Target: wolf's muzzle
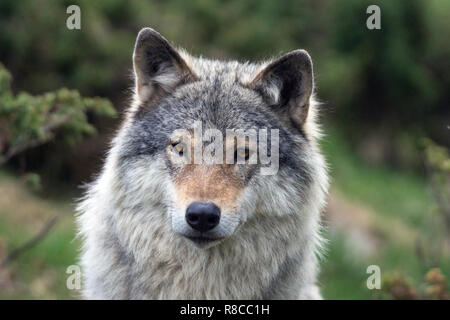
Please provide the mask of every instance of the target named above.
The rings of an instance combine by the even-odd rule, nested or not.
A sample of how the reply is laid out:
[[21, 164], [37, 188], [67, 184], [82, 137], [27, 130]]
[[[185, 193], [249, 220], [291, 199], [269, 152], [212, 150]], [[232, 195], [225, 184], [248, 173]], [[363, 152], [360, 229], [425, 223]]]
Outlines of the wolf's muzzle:
[[211, 202], [205, 202], [195, 201], [188, 206], [185, 217], [188, 224], [195, 230], [202, 232], [206, 232], [213, 229], [219, 224], [220, 220], [220, 208], [215, 204]]

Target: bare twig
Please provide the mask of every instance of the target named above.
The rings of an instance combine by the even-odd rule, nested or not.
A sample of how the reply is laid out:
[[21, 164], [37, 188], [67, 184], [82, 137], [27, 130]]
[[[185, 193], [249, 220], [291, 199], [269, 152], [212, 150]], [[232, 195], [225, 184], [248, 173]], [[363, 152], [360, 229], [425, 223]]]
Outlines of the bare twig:
[[11, 251], [6, 257], [0, 264], [0, 269], [3, 268], [17, 258], [24, 252], [29, 249], [33, 247], [46, 237], [50, 231], [57, 221], [58, 217], [56, 215], [47, 221], [47, 222], [37, 234], [26, 242], [17, 248]]
[[446, 200], [444, 195], [444, 191], [442, 191], [436, 178], [434, 170], [431, 165], [427, 162], [425, 162], [426, 173], [430, 182], [432, 196], [433, 196], [442, 214], [447, 231], [448, 235], [450, 235], [450, 208]]

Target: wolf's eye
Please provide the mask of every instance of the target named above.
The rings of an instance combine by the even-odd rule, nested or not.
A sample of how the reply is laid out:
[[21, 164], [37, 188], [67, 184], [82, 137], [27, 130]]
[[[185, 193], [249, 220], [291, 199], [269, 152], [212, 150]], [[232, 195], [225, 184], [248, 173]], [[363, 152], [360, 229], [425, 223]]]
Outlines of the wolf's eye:
[[248, 160], [249, 158], [249, 149], [247, 148], [240, 148], [235, 150], [235, 163], [236, 163], [238, 158]]
[[184, 145], [181, 143], [174, 143], [176, 144], [172, 144], [172, 146], [175, 152], [178, 153], [179, 156], [183, 156], [184, 152]]

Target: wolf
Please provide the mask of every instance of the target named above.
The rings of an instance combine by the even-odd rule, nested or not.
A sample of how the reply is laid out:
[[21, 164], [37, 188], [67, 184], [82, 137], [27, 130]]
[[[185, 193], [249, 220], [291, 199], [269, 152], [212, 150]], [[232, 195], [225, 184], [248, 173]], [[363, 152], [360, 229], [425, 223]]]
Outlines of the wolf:
[[[82, 242], [80, 262], [83, 274], [83, 297], [87, 299], [321, 299], [317, 281], [319, 256], [323, 242], [321, 235], [321, 212], [325, 205], [328, 187], [327, 166], [318, 144], [321, 134], [317, 121], [318, 105], [315, 99], [312, 60], [305, 50], [296, 50], [276, 58], [258, 63], [213, 60], [193, 56], [175, 47], [152, 28], [144, 28], [138, 34], [133, 55], [135, 86], [133, 101], [125, 114], [123, 123], [113, 140], [102, 171], [88, 189], [78, 208], [77, 223]], [[191, 152], [192, 144], [205, 148], [205, 139], [196, 137], [183, 145], [179, 132], [193, 132], [195, 123], [220, 132], [256, 129], [278, 130], [278, 170], [272, 174], [261, 174], [262, 164], [248, 162], [249, 144], [239, 149], [232, 142], [223, 148], [224, 153], [237, 155], [245, 163], [195, 163], [179, 160]]]

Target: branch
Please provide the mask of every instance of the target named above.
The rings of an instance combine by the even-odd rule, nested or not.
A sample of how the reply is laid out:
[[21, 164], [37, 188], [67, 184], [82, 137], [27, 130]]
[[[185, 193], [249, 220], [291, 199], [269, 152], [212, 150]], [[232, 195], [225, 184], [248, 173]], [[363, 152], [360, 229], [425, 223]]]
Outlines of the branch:
[[4, 156], [0, 156], [0, 166], [4, 165], [7, 162], [16, 155], [21, 153], [28, 149], [30, 149], [46, 143], [51, 140], [54, 136], [54, 130], [66, 123], [70, 120], [72, 114], [67, 114], [60, 118], [61, 119], [56, 120], [52, 123], [50, 123], [43, 127], [43, 133], [44, 137], [40, 139], [32, 139], [19, 144], [10, 148], [9, 149]]
[[439, 208], [444, 220], [445, 225], [449, 234], [450, 234], [450, 208], [447, 201], [445, 199], [443, 193], [440, 189], [438, 182], [436, 180], [435, 174], [432, 166], [427, 162], [425, 162], [425, 171], [428, 178], [430, 182], [432, 196], [433, 196]]
[[55, 216], [50, 219], [36, 235], [23, 244], [17, 248], [11, 251], [6, 257], [0, 264], [0, 269], [5, 267], [14, 260], [18, 258], [22, 253], [29, 249], [33, 247], [46, 237], [50, 231], [57, 221], [58, 217], [59, 216]]

